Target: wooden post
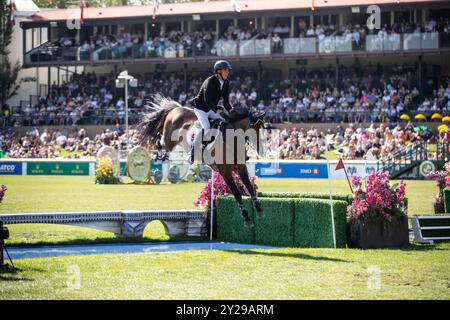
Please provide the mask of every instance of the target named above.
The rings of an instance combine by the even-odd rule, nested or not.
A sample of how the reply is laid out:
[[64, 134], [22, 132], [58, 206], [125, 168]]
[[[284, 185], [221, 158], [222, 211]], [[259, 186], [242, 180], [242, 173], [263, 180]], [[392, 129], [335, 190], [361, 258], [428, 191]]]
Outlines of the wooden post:
[[144, 42], [148, 40], [148, 24], [146, 21], [144, 24]]
[[51, 70], [49, 66], [48, 68], [47, 81], [48, 85], [47, 92], [48, 90], [47, 94], [49, 95], [50, 94], [51, 82]]
[[25, 31], [28, 30], [24, 28], [22, 31], [22, 36], [23, 34], [22, 38], [23, 39], [22, 41], [23, 51], [23, 55], [25, 58], [26, 50], [26, 36], [27, 32]]
[[336, 88], [338, 86], [339, 72], [339, 59], [340, 58], [336, 57], [336, 61], [335, 76], [335, 84]]
[[418, 59], [419, 59], [418, 73], [419, 81], [419, 90], [422, 96], [422, 55], [419, 55]]
[[189, 91], [188, 90], [187, 74], [187, 68], [188, 70], [187, 63], [185, 63], [183, 64], [184, 78], [184, 82], [185, 92]]

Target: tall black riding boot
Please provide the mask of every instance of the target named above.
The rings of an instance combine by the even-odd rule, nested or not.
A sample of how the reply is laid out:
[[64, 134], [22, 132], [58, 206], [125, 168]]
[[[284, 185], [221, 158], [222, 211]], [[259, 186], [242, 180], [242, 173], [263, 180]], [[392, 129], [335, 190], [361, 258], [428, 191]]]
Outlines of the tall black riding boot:
[[203, 139], [205, 131], [206, 130], [202, 129], [201, 132], [198, 133], [193, 142], [191, 146], [191, 164], [195, 163], [194, 162], [195, 156], [195, 146], [199, 144], [201, 141], [202, 145], [202, 155], [205, 146], [205, 142], [203, 142]]

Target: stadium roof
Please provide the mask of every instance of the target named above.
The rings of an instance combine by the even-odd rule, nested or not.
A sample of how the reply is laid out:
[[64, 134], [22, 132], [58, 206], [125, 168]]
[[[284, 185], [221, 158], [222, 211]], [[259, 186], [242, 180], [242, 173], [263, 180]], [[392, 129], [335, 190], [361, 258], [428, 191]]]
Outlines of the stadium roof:
[[[173, 3], [168, 3], [160, 4], [157, 16], [160, 17], [198, 14], [202, 15], [235, 13], [229, 0], [224, 1], [195, 2]], [[133, 5], [131, 6], [91, 7], [84, 9], [84, 19], [90, 21], [103, 19], [134, 18], [140, 18], [151, 17], [153, 13], [153, 5], [143, 5], [139, 6]], [[279, 0], [275, 1], [259, 0], [244, 0], [240, 2], [241, 12], [235, 14], [240, 15], [247, 13], [267, 13], [285, 11], [290, 11], [294, 9], [304, 9], [311, 10], [312, 0]], [[373, 4], [381, 6], [386, 5], [400, 6], [403, 10], [408, 9], [405, 5], [419, 4], [444, 3], [447, 1], [431, 0], [314, 0], [314, 8], [319, 9], [358, 6], [367, 6]], [[80, 12], [78, 8], [70, 8], [68, 9], [57, 9], [39, 12], [21, 21], [25, 23], [59, 21], [65, 21], [69, 19], [73, 19]]]
[[40, 11], [40, 10], [36, 4], [31, 0], [15, 0], [14, 2], [15, 4], [17, 9], [16, 16], [29, 16], [35, 13]]

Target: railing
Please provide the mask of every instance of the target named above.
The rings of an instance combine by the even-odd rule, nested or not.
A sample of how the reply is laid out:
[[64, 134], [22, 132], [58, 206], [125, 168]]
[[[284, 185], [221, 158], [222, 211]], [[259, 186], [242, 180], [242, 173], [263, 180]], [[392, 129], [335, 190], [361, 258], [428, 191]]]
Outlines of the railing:
[[377, 170], [388, 171], [392, 177], [396, 177], [403, 172], [403, 171], [413, 167], [416, 163], [428, 159], [427, 146], [427, 142], [419, 141], [408, 145], [394, 152], [387, 157], [381, 158], [377, 163]]
[[[328, 123], [353, 122], [359, 123], [372, 122], [385, 122], [387, 118], [392, 122], [398, 121], [398, 116], [395, 118], [390, 118], [386, 113], [374, 114], [373, 112], [362, 110], [348, 110], [334, 111], [328, 107], [321, 111], [316, 111], [294, 108], [290, 108], [280, 111], [269, 108], [266, 109], [266, 121], [273, 123], [281, 123], [285, 121], [295, 123], [313, 123], [317, 122]], [[80, 117], [73, 117], [67, 114], [57, 114], [62, 111], [58, 111], [52, 117], [48, 114], [29, 114], [14, 112], [7, 118], [0, 116], [0, 127], [5, 127], [17, 125], [25, 126], [42, 125], [70, 125], [79, 123], [85, 125], [105, 125], [114, 124], [117, 122], [123, 123], [125, 118], [125, 110], [116, 110], [101, 109], [94, 113], [88, 112], [84, 115]], [[143, 108], [129, 108], [129, 123], [136, 123], [143, 112]], [[20, 102], [22, 111], [30, 104], [30, 100]], [[409, 112], [410, 118], [413, 120], [415, 112]], [[441, 113], [445, 116], [448, 113]], [[429, 121], [431, 121], [431, 116], [429, 116]]]
[[106, 47], [98, 46], [94, 49], [81, 47], [63, 47], [55, 46], [48, 42], [37, 48], [33, 49], [24, 55], [26, 64], [60, 61], [89, 61], [93, 63], [100, 61], [142, 59], [176, 59], [190, 57], [197, 57], [218, 56], [225, 57], [242, 56], [240, 57], [279, 54], [294, 55], [299, 54], [306, 55], [319, 54], [323, 55], [350, 52], [391, 52], [438, 49], [450, 45], [450, 41], [445, 34], [431, 33], [413, 33], [410, 34], [368, 35], [363, 39], [356, 41], [349, 35], [337, 36], [329, 36], [321, 38], [287, 38], [278, 40], [270, 39], [256, 39], [236, 41], [223, 41], [194, 43], [190, 46], [174, 44], [167, 45], [144, 43], [127, 46]]

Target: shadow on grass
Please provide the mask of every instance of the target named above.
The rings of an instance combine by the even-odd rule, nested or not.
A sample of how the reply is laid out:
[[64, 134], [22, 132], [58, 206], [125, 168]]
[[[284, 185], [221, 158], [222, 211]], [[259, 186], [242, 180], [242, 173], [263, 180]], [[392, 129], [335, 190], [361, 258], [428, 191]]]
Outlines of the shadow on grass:
[[[391, 248], [379, 249], [382, 250], [390, 250], [407, 251], [405, 252], [414, 251], [446, 251], [450, 250], [450, 243], [448, 242], [437, 242], [433, 244], [419, 243], [411, 243], [408, 245], [400, 247], [395, 248]], [[370, 250], [372, 249], [367, 249]]]
[[5, 274], [0, 274], [0, 282], [19, 282], [23, 281], [30, 282], [35, 281], [34, 279], [26, 278], [21, 278], [23, 277], [18, 278], [10, 276], [4, 275]]
[[197, 237], [193, 238], [188, 236], [173, 236], [168, 239], [142, 238], [135, 238], [131, 237], [127, 238], [107, 237], [90, 239], [78, 239], [55, 241], [40, 241], [31, 243], [21, 242], [15, 243], [13, 242], [8, 244], [8, 247], [32, 247], [43, 246], [66, 245], [72, 245], [95, 244], [115, 244], [144, 243], [173, 242], [183, 242], [187, 241], [192, 242], [209, 240], [207, 237]]
[[21, 274], [25, 272], [44, 272], [42, 271], [44, 270], [31, 267], [22, 268], [14, 267], [13, 267], [9, 265], [5, 267], [0, 267], [0, 282], [3, 281], [8, 282], [12, 282], [29, 281], [27, 282], [36, 281], [33, 279], [28, 278], [24, 277], [21, 277]]
[[271, 257], [294, 258], [305, 260], [329, 261], [332, 262], [351, 262], [353, 261], [331, 258], [319, 256], [315, 256], [299, 253], [284, 253], [268, 251], [241, 250], [226, 250], [225, 252], [237, 253], [247, 255], [261, 255]]

